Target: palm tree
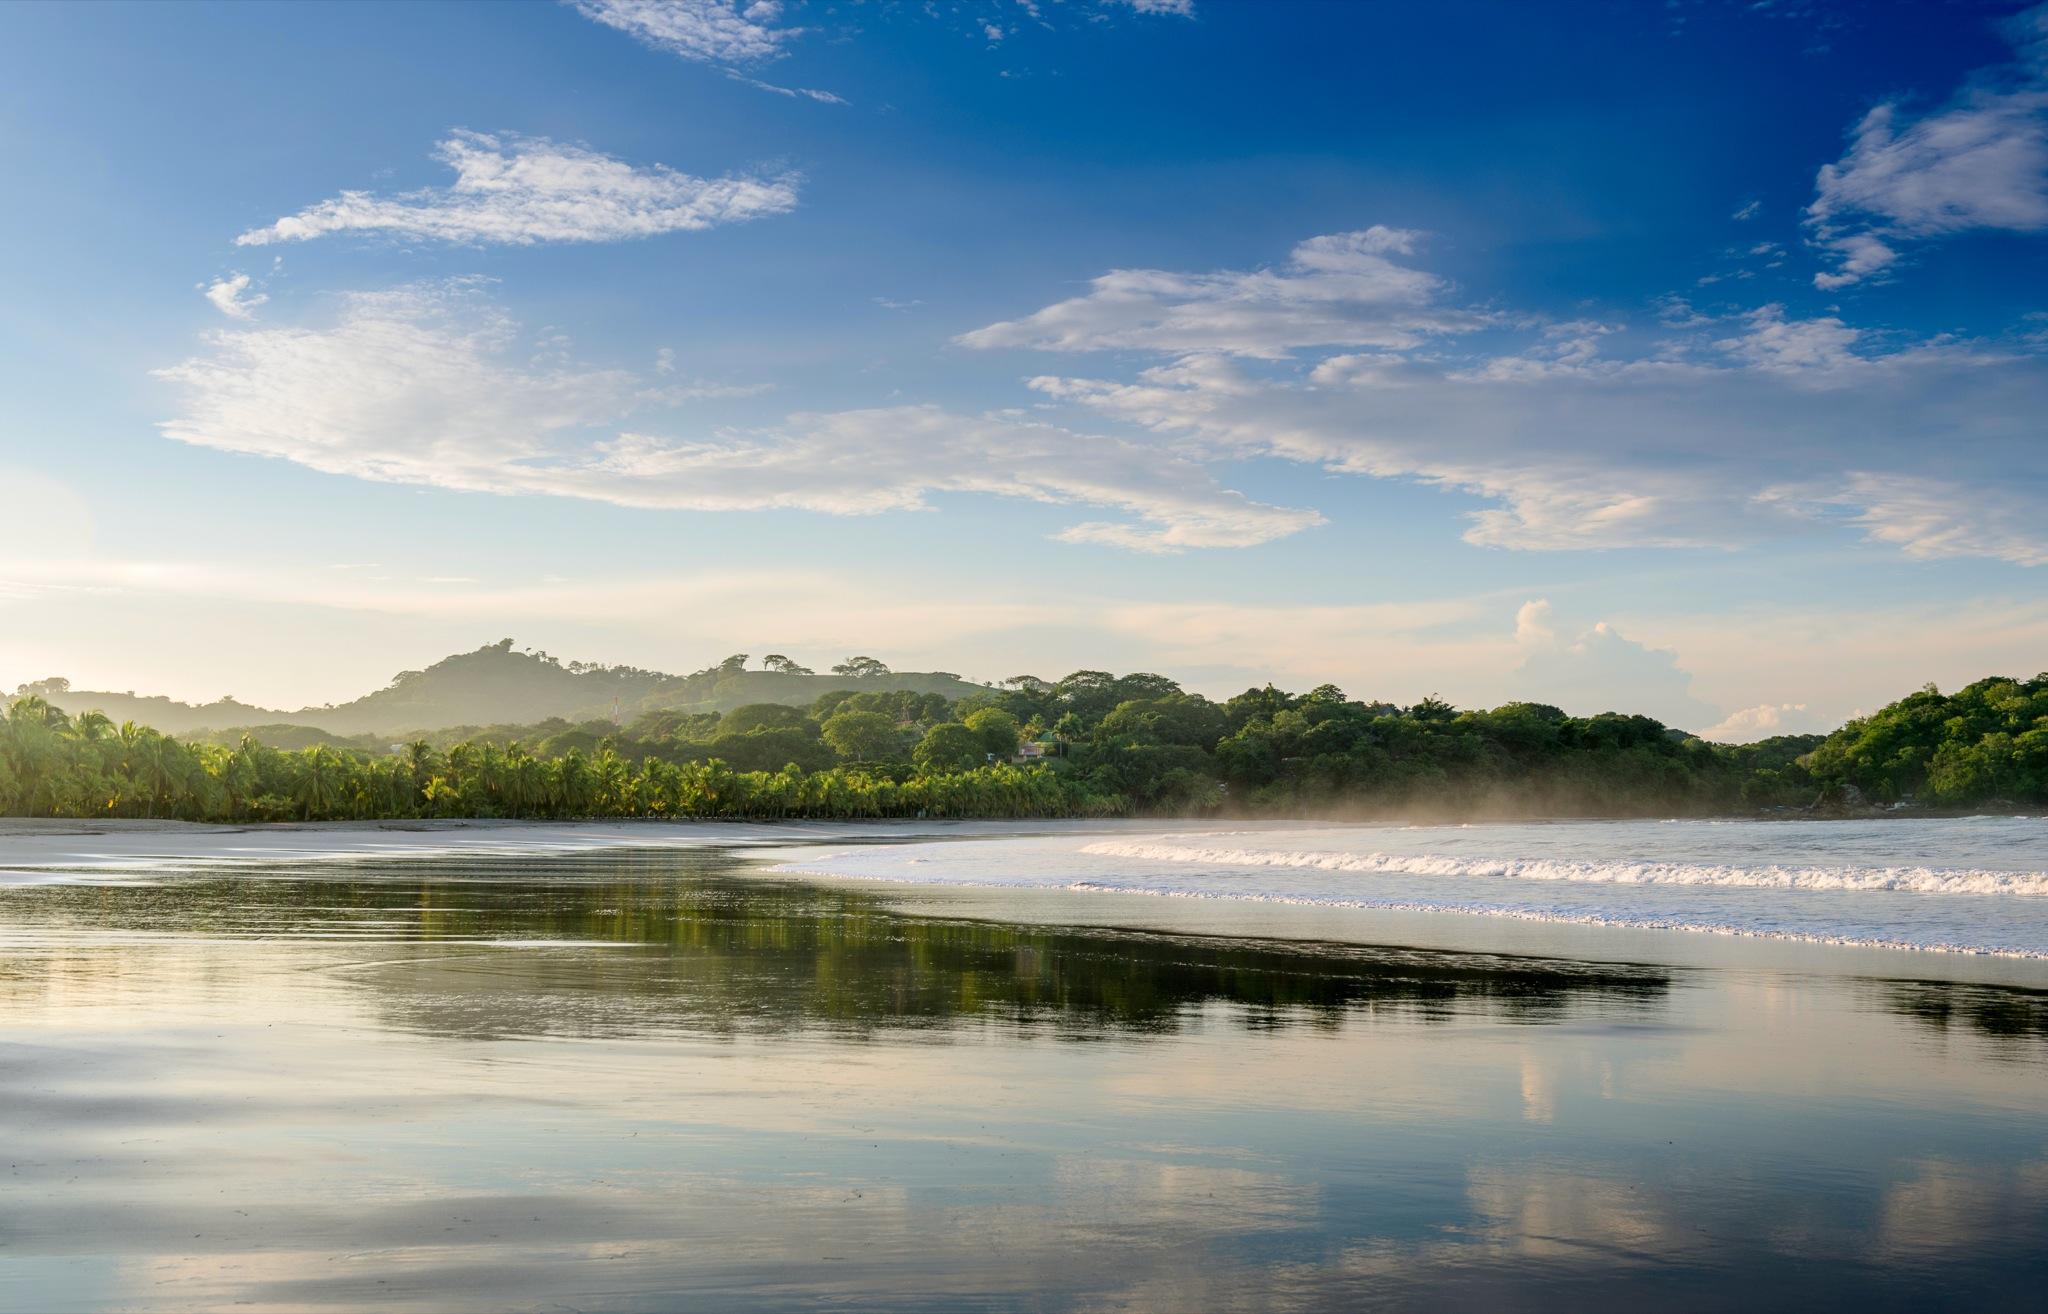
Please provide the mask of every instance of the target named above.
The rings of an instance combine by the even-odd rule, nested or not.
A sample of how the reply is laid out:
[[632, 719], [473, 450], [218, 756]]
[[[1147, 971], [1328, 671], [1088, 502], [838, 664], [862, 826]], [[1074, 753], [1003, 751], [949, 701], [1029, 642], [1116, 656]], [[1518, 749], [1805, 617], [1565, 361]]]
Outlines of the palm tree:
[[319, 745], [300, 755], [297, 777], [294, 783], [295, 796], [302, 809], [302, 819], [310, 820], [316, 812], [324, 817], [332, 807], [343, 782], [344, 765], [333, 749], [325, 745]]
[[606, 744], [593, 761], [592, 767], [596, 788], [596, 799], [598, 810], [606, 814], [615, 815], [629, 811], [631, 769], [610, 744]]
[[57, 815], [65, 803], [65, 791], [60, 779], [69, 755], [62, 737], [69, 728], [69, 717], [40, 696], [32, 695], [18, 699], [11, 705], [6, 723], [8, 745], [24, 810], [32, 814]]
[[413, 788], [415, 805], [424, 801], [426, 786], [436, 773], [438, 767], [437, 756], [431, 744], [422, 738], [406, 744], [403, 755], [406, 771]]
[[589, 762], [578, 749], [571, 748], [559, 761], [557, 780], [557, 807], [564, 816], [586, 816], [590, 814], [595, 786]]
[[145, 727], [137, 728], [130, 734], [130, 723], [123, 727], [122, 739], [126, 750], [127, 773], [148, 801], [146, 815], [154, 817], [159, 809], [169, 806], [178, 795], [189, 788], [194, 766], [189, 750], [177, 740]]

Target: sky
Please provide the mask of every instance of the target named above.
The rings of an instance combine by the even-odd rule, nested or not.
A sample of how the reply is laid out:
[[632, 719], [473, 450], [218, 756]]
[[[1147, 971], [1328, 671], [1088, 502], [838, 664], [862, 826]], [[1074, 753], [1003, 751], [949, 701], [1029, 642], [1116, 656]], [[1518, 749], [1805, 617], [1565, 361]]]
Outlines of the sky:
[[0, 689], [59, 674], [85, 686], [294, 707], [349, 699], [442, 655], [506, 637], [561, 656], [687, 672], [735, 652], [784, 653], [820, 668], [853, 653], [985, 680], [1086, 668], [1161, 671], [1206, 694], [1335, 683], [1357, 698], [1637, 711], [1726, 740], [1828, 728], [1918, 687], [2048, 668], [2048, 8], [1993, 3], [1337, 4], [1258, 0], [570, 0], [569, 4], [5, 5], [0, 25]]

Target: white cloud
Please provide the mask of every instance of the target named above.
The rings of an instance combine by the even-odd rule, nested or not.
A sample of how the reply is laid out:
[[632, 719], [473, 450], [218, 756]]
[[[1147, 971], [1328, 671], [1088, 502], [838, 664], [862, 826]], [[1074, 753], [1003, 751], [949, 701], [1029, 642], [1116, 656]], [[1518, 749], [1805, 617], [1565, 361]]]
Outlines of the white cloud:
[[1805, 486], [1779, 486], [1764, 491], [1759, 497], [1798, 508], [1816, 516], [1842, 515], [1865, 531], [1869, 540], [1897, 547], [1908, 557], [1926, 559], [1981, 557], [2007, 561], [2024, 566], [2048, 566], [2048, 515], [2044, 515], [2042, 490], [2026, 488], [2023, 475], [2016, 484], [1965, 487], [1936, 477], [1862, 471], [1849, 473], [1839, 479]]
[[[1148, 348], [1171, 359], [1121, 379], [1046, 375], [1028, 381], [1041, 394], [1219, 456], [1274, 457], [1377, 478], [1411, 478], [1491, 502], [1470, 514], [1469, 543], [1518, 549], [1743, 547], [1771, 536], [1809, 532], [1840, 479], [1842, 452], [1855, 451], [1863, 469], [1909, 485], [1934, 473], [1963, 491], [1993, 490], [2000, 529], [1945, 537], [1953, 549], [2031, 561], [2022, 526], [2048, 520], [2048, 489], [2014, 476], [2038, 468], [2038, 414], [2048, 407], [2048, 371], [2041, 360], [1954, 341], [1877, 339], [1836, 316], [1793, 318], [1778, 304], [1717, 318], [1673, 302], [1646, 336], [1598, 319], [1542, 324], [1495, 316], [1485, 337], [1456, 334], [1432, 275], [1398, 265], [1399, 309], [1441, 329], [1418, 346], [1389, 345], [1252, 370], [1241, 358], [1280, 355], [1335, 333], [1301, 333], [1302, 299], [1239, 296], [1239, 281], [1308, 281], [1325, 263], [1322, 242], [1297, 247], [1291, 274], [1189, 276], [1153, 271], [1108, 275], [1089, 295], [969, 336], [971, 344]], [[1884, 542], [1910, 541], [1882, 524], [1897, 517], [1878, 506], [1865, 528]], [[1774, 491], [1812, 484], [1820, 490], [1802, 498]], [[1523, 334], [1520, 348], [1500, 348], [1502, 333]]]
[[1308, 376], [1311, 383], [1320, 386], [1350, 388], [1389, 388], [1407, 386], [1434, 378], [1436, 372], [1411, 360], [1407, 356], [1392, 352], [1343, 353], [1328, 357], [1316, 364]]
[[1717, 347], [1756, 369], [1788, 375], [1812, 371], [1832, 371], [1854, 366], [1860, 360], [1850, 350], [1861, 334], [1834, 316], [1788, 321], [1783, 304], [1771, 304], [1747, 313], [1747, 331], [1715, 342]]
[[245, 274], [237, 273], [227, 278], [219, 279], [203, 287], [203, 293], [207, 300], [224, 314], [237, 319], [252, 319], [255, 308], [267, 302], [268, 295], [260, 292], [250, 294], [251, 277]]
[[[1841, 361], [1793, 336], [1740, 345], [1736, 361], [1720, 363], [1642, 361], [1447, 371], [1424, 362], [1333, 358], [1312, 369], [1305, 383], [1173, 366], [1146, 370], [1132, 382], [1044, 376], [1031, 383], [1047, 396], [1220, 453], [1276, 457], [1375, 478], [1412, 478], [1495, 502], [1470, 514], [1469, 543], [1532, 550], [1632, 547], [1739, 547], [1792, 532], [1811, 520], [1812, 500], [1771, 494], [1792, 473], [1823, 482], [1836, 474], [1845, 449], [1909, 483], [1937, 466], [1971, 490], [1995, 490], [2012, 505], [2001, 521], [2010, 528], [2048, 521], [2048, 492], [2012, 483], [2012, 470], [2029, 468], [2029, 414], [2048, 404], [2048, 378], [2035, 360], [1988, 361], [1934, 354]], [[2012, 548], [1981, 535], [1949, 541], [2015, 559]]]
[[1549, 325], [1542, 330], [1540, 340], [1519, 353], [1490, 357], [1474, 367], [1453, 374], [1458, 380], [1482, 382], [1530, 382], [1542, 379], [1599, 373], [1621, 368], [1619, 364], [1601, 359], [1600, 339], [1618, 330], [1612, 326], [1590, 321], [1576, 321]]
[[1093, 436], [1016, 418], [956, 415], [926, 405], [793, 415], [777, 426], [680, 439], [622, 430], [628, 415], [707, 391], [653, 389], [625, 371], [537, 365], [517, 351], [519, 328], [471, 281], [351, 295], [331, 327], [227, 330], [210, 336], [211, 351], [158, 373], [185, 391], [185, 411], [161, 427], [168, 437], [197, 445], [289, 460], [325, 472], [372, 480], [488, 493], [568, 496], [644, 508], [734, 511], [779, 508], [848, 515], [922, 509], [934, 494], [984, 494], [1113, 509], [1128, 520], [1074, 524], [1058, 537], [1153, 552], [1256, 545], [1320, 523], [1317, 513], [1265, 505], [1218, 485], [1201, 465], [1153, 444]]
[[643, 44], [701, 63], [745, 63], [768, 59], [782, 53], [783, 43], [800, 33], [801, 29], [776, 26], [782, 7], [776, 2], [734, 0], [567, 0], [583, 16], [626, 33]]
[[2014, 65], [1982, 73], [1942, 108], [1914, 120], [1892, 102], [1871, 109], [1855, 128], [1847, 154], [1818, 170], [1816, 196], [1806, 214], [1815, 242], [1833, 257], [1835, 267], [1815, 275], [1814, 284], [1824, 290], [1845, 286], [1882, 273], [1898, 261], [1900, 245], [1980, 229], [2028, 233], [2048, 230], [2048, 6], [2039, 6], [2009, 21], [2008, 34], [2019, 52]]
[[[1616, 387], [1597, 376], [1538, 376], [1493, 383], [1411, 361], [1402, 368], [1402, 386], [1385, 387], [1380, 369], [1364, 377], [1350, 369], [1342, 387], [1329, 369], [1311, 372], [1312, 387], [1229, 372], [1213, 357], [1143, 372], [1135, 383], [1050, 377], [1031, 380], [1046, 395], [1221, 452], [1282, 457], [1340, 472], [1384, 478], [1410, 477], [1500, 500], [1505, 505], [1475, 513], [1467, 540], [1484, 545], [1532, 548], [1725, 544], [1734, 528], [1721, 520], [1722, 505], [1698, 507], [1699, 476], [1617, 463], [1598, 449], [1609, 442], [1639, 442], [1643, 420], [1635, 390]], [[1597, 419], [1620, 433], [1587, 432], [1588, 422]]]
[[1732, 213], [1730, 217], [1737, 222], [1745, 222], [1758, 216], [1762, 210], [1762, 203], [1758, 200], [1752, 200], [1745, 203]]
[[[815, 29], [782, 25], [785, 6], [778, 0], [561, 0], [582, 15], [627, 34], [645, 46], [717, 68], [734, 81], [775, 94], [843, 105], [848, 101], [834, 93], [820, 89], [779, 85], [741, 71], [784, 56], [793, 40]], [[1139, 13], [1194, 16], [1193, 0], [1097, 0], [1100, 5], [1124, 7]], [[974, 26], [991, 45], [1001, 43], [1009, 33], [1001, 24], [977, 16]], [[1036, 0], [1018, 0], [1023, 11], [1042, 26], [1049, 27]], [[921, 6], [928, 18], [950, 18], [932, 4]], [[834, 8], [819, 7], [828, 20], [836, 15]], [[1087, 17], [1100, 22], [1104, 15], [1094, 10]], [[1012, 76], [1006, 69], [997, 76]]]
[[791, 87], [769, 82], [729, 69], [725, 73], [733, 80], [756, 89], [791, 98], [803, 98], [826, 104], [845, 105], [850, 103], [843, 97], [835, 93], [815, 88]]
[[1516, 614], [1515, 644], [1524, 655], [1513, 676], [1513, 686], [1526, 698], [1551, 704], [1575, 715], [1617, 712], [1648, 715], [1674, 728], [1689, 729], [1720, 714], [1691, 694], [1692, 676], [1679, 666], [1676, 652], [1651, 648], [1627, 638], [1606, 622], [1597, 623], [1568, 641], [1557, 635], [1549, 601], [1541, 599], [1523, 604]]
[[1810, 713], [1806, 703], [1760, 704], [1736, 711], [1719, 723], [1698, 732], [1702, 739], [1741, 744], [1789, 734], [1818, 733], [1834, 728]]
[[1117, 269], [1094, 279], [1088, 294], [1053, 304], [1021, 319], [993, 324], [961, 335], [956, 341], [968, 347], [1082, 351], [1137, 349], [1171, 353], [1217, 352], [1250, 357], [1283, 358], [1295, 349], [1316, 346], [1410, 348], [1439, 335], [1469, 331], [1488, 322], [1482, 315], [1441, 305], [1444, 281], [1405, 262], [1421, 235], [1377, 225], [1365, 230], [1315, 237], [1297, 245], [1283, 269], [1185, 274], [1152, 269]]
[[457, 172], [454, 184], [385, 197], [354, 190], [238, 236], [238, 246], [305, 240], [340, 232], [381, 232], [407, 238], [520, 245], [564, 241], [609, 241], [705, 228], [789, 212], [798, 203], [796, 176], [698, 178], [658, 164], [643, 169], [586, 148], [508, 134], [495, 135], [459, 130], [438, 145], [435, 156]]
[[1552, 621], [1552, 605], [1547, 598], [1525, 601], [1517, 611], [1514, 636], [1517, 645], [1531, 649], [1549, 646], [1555, 643], [1556, 637]]
[[716, 510], [791, 508], [837, 514], [863, 514], [922, 509], [932, 493], [977, 493], [1114, 508], [1134, 517], [1129, 522], [1086, 522], [1061, 531], [1057, 538], [1158, 553], [1205, 547], [1248, 547], [1292, 534], [1322, 521], [1314, 512], [1266, 506], [1218, 486], [1201, 466], [1152, 447], [1012, 419], [955, 415], [930, 406], [897, 407], [792, 416], [773, 430], [721, 434], [712, 441], [675, 441], [630, 434], [597, 445], [597, 458], [565, 477], [550, 476], [542, 491], [600, 498], [626, 505]]

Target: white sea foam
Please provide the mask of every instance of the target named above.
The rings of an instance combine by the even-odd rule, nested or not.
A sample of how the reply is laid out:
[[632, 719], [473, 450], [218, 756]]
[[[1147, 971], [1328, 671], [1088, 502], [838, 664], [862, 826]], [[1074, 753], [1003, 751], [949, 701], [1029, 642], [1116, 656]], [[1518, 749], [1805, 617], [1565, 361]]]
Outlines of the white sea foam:
[[799, 853], [783, 870], [926, 885], [962, 885], [1464, 915], [1527, 921], [2048, 959], [2048, 831], [2039, 820], [1991, 818], [1845, 821], [1564, 822], [1428, 827], [1311, 825], [1254, 830], [1194, 829], [875, 846]]
[[1258, 849], [1157, 841], [1103, 841], [1084, 846], [1083, 854], [1170, 863], [1453, 878], [1466, 877], [1621, 885], [1715, 886], [1784, 890], [1904, 892], [1917, 894], [2048, 896], [2048, 873], [1969, 869], [1949, 870], [1919, 866], [1747, 866], [1644, 861], [1474, 857], [1437, 854]]
[[1673, 932], [1813, 944], [2048, 961], [2048, 950], [1996, 941], [1977, 942], [1936, 937], [1918, 938], [1872, 930], [1808, 929], [1739, 923], [1676, 915], [1547, 906], [1441, 901], [1422, 898], [1349, 897], [1330, 893], [1152, 885], [1112, 880], [1062, 880], [1019, 875], [949, 873], [942, 877], [908, 870], [925, 862], [919, 858], [897, 865], [870, 866], [876, 852], [825, 852], [770, 868], [782, 874], [885, 883], [935, 884], [969, 888], [1062, 890], [1075, 893], [1266, 904], [1373, 911], [1466, 915], [1559, 925]]
[[1081, 881], [1063, 887], [1076, 892], [1143, 895], [1168, 898], [1212, 899], [1367, 910], [1474, 915], [1553, 924], [1668, 931], [1828, 945], [2040, 960], [2048, 959], [2048, 952], [2029, 948], [1889, 937], [1740, 926], [1670, 917], [1607, 914], [1537, 907], [1497, 906], [1396, 899], [1354, 899], [1233, 891], [1206, 891]]

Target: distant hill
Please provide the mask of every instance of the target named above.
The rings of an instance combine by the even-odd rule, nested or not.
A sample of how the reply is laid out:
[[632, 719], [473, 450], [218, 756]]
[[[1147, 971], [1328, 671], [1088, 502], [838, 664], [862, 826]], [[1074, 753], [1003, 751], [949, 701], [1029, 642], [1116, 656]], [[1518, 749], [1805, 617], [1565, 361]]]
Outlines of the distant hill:
[[951, 701], [989, 692], [988, 686], [972, 683], [950, 673], [940, 672], [870, 674], [856, 679], [838, 675], [798, 674], [764, 671], [746, 671], [709, 677], [709, 672], [684, 678], [676, 687], [651, 694], [637, 706], [641, 713], [663, 710], [724, 713], [745, 705], [768, 703], [807, 707], [825, 693], [849, 689], [867, 692], [909, 692], [940, 695]]
[[374, 753], [389, 751], [390, 737], [373, 734], [339, 736], [314, 726], [285, 724], [257, 724], [216, 729], [210, 728], [181, 732], [176, 736], [188, 743], [210, 743], [229, 748], [237, 746], [245, 737], [272, 748], [291, 751], [320, 746]]
[[72, 691], [67, 680], [55, 678], [22, 685], [15, 693], [38, 695], [70, 714], [97, 709], [117, 724], [132, 721], [171, 734], [182, 734], [218, 726], [239, 726], [280, 721], [288, 714], [227, 698], [196, 706], [164, 697], [139, 695], [132, 692]]
[[456, 726], [528, 725], [553, 719], [579, 722], [617, 717], [626, 722], [650, 711], [724, 712], [752, 702], [807, 706], [823, 693], [845, 689], [936, 693], [955, 700], [987, 689], [948, 673], [894, 673], [868, 659], [852, 659], [859, 674], [812, 674], [778, 658], [786, 670], [745, 670], [743, 656], [688, 675], [560, 660], [545, 653], [514, 650], [508, 638], [470, 652], [452, 655], [422, 670], [401, 672], [384, 688], [347, 703], [290, 711], [262, 708], [228, 698], [196, 706], [159, 696], [71, 689], [67, 680], [53, 679], [22, 686], [20, 692], [38, 694], [70, 714], [96, 709], [117, 723], [132, 720], [177, 736], [261, 726], [266, 743], [288, 738], [286, 727], [306, 727], [339, 737], [393, 737]]

